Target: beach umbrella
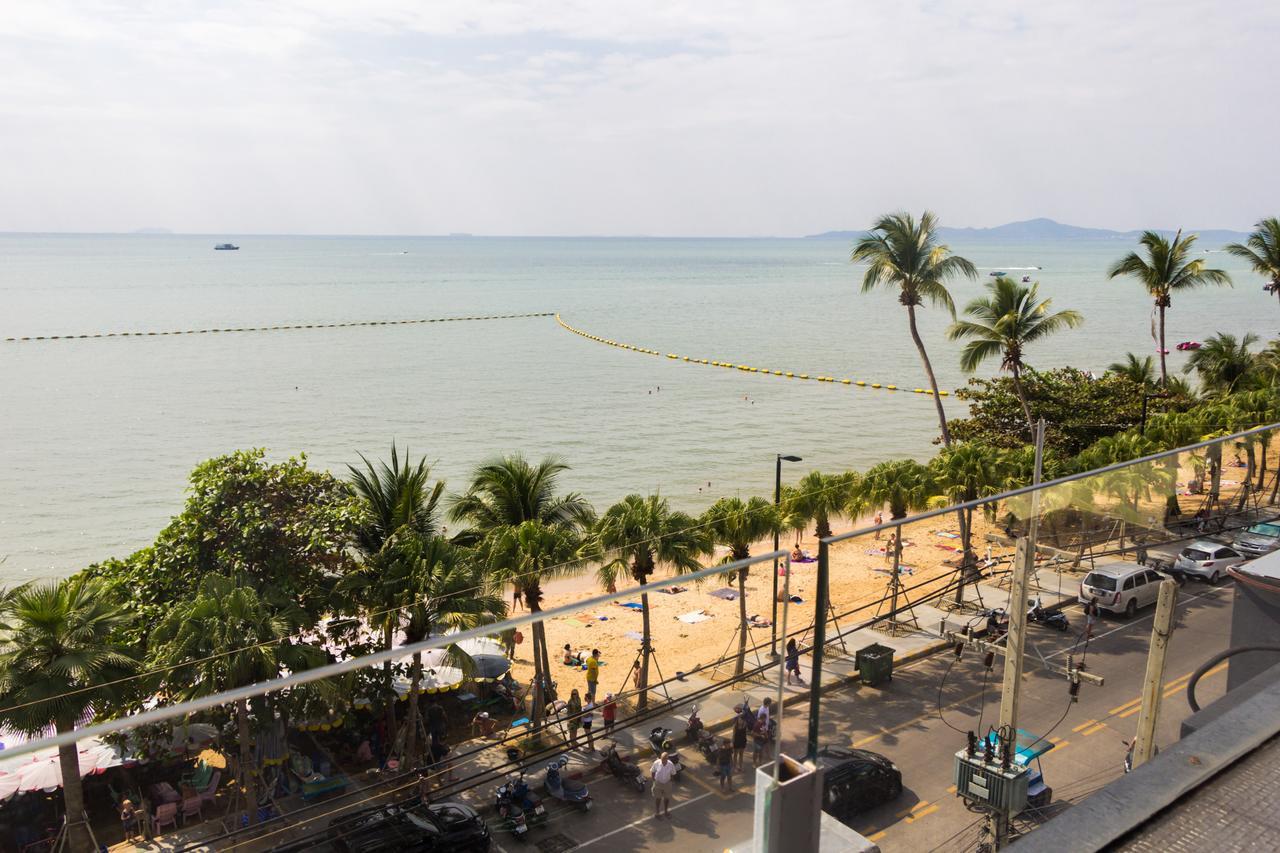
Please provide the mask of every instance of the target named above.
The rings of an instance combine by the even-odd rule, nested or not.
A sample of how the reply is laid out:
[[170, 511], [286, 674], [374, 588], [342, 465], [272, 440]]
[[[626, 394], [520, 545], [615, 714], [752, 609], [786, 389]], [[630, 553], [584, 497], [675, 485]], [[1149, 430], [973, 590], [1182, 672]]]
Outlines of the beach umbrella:
[[[471, 660], [471, 680], [478, 682], [489, 682], [498, 680], [510, 670], [511, 664], [500, 642], [490, 638], [475, 638], [457, 643], [456, 648]], [[430, 649], [422, 653], [424, 665], [439, 670], [449, 668], [450, 655], [447, 649]]]
[[20, 784], [20, 779], [17, 773], [7, 772], [5, 773], [0, 773], [0, 801], [6, 800], [11, 797], [19, 790]]
[[80, 771], [82, 776], [101, 773], [110, 768], [123, 765], [125, 761], [120, 749], [95, 738], [79, 750]]
[[218, 728], [212, 724], [193, 722], [173, 726], [170, 747], [175, 750], [181, 748], [189, 739], [198, 744], [216, 738], [218, 734]]
[[218, 769], [225, 769], [227, 765], [227, 758], [221, 753], [212, 749], [204, 749], [197, 757], [197, 762], [203, 763], [208, 766]]
[[51, 791], [61, 787], [63, 783], [61, 768], [57, 758], [52, 758], [31, 763], [20, 768], [17, 774], [19, 778], [19, 791], [28, 792], [40, 790]]

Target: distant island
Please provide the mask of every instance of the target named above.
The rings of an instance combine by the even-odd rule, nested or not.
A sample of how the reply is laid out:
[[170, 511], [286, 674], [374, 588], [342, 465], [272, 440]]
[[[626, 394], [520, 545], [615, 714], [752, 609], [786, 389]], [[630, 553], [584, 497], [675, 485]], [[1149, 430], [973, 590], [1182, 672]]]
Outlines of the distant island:
[[[942, 239], [975, 242], [1031, 242], [1057, 240], [1108, 240], [1135, 242], [1141, 234], [1141, 230], [1119, 231], [1062, 224], [1047, 218], [1038, 218], [987, 228], [938, 227], [937, 233]], [[1200, 230], [1187, 228], [1199, 235], [1201, 246], [1207, 247], [1213, 244], [1241, 241], [1247, 237], [1246, 233], [1219, 229]], [[831, 239], [852, 240], [862, 236], [865, 231], [829, 231], [820, 234], [806, 235], [805, 239]], [[1158, 233], [1171, 235], [1175, 232], [1156, 229]]]

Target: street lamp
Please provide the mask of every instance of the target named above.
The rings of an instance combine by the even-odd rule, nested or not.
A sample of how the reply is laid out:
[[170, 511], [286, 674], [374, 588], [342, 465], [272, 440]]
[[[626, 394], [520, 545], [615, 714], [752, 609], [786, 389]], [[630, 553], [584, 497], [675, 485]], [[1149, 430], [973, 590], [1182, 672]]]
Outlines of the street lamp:
[[[771, 654], [774, 659], [779, 657], [777, 646], [777, 636], [778, 574], [779, 560], [775, 555], [773, 571], [773, 597], [771, 627]], [[777, 454], [776, 458], [774, 503], [775, 509], [780, 508], [782, 462], [802, 462], [802, 458], [797, 456]], [[780, 543], [780, 530], [775, 529], [773, 543], [773, 550], [778, 552]]]
[[1172, 396], [1169, 392], [1164, 392], [1149, 394], [1144, 392], [1142, 396], [1140, 435], [1145, 436], [1145, 428], [1147, 420], [1148, 401], [1155, 399], [1166, 399]]

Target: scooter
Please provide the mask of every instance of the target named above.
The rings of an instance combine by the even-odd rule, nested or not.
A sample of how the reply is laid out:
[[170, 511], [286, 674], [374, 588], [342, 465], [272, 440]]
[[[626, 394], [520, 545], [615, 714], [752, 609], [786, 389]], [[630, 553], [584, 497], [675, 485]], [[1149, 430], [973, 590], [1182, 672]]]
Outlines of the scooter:
[[537, 826], [547, 823], [548, 817], [545, 808], [540, 798], [533, 793], [524, 779], [523, 772], [512, 773], [508, 783], [509, 793], [512, 801], [523, 809], [527, 825], [531, 827]]
[[518, 840], [523, 840], [528, 831], [528, 827], [523, 808], [514, 799], [511, 788], [511, 782], [500, 785], [495, 794], [495, 809], [503, 822], [502, 829], [511, 832]]
[[610, 772], [618, 778], [635, 786], [638, 791], [644, 792], [647, 786], [643, 776], [643, 772], [640, 767], [633, 763], [623, 760], [617, 751], [617, 743], [611, 743], [605, 755], [605, 765]]
[[546, 766], [545, 788], [552, 797], [577, 806], [584, 811], [590, 811], [592, 800], [585, 785], [578, 781], [562, 777], [561, 771], [568, 765], [568, 756], [563, 756], [557, 760], [550, 763]]
[[685, 734], [686, 739], [693, 742], [697, 742], [701, 733], [705, 727], [698, 714], [698, 704], [692, 706], [690, 715], [687, 724]]
[[683, 763], [672, 739], [672, 730], [659, 726], [651, 730], [650, 737], [650, 742], [656, 754], [666, 753], [674, 765], [673, 778], [679, 776], [683, 769]]
[[1069, 629], [1069, 619], [1061, 612], [1044, 610], [1040, 597], [1036, 597], [1028, 612], [1029, 621], [1064, 632]]

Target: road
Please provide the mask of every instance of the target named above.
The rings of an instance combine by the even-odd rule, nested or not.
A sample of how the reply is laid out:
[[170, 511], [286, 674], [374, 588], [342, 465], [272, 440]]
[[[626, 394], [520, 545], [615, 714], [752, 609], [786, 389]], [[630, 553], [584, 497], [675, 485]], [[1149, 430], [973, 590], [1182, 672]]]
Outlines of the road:
[[[979, 839], [982, 821], [955, 796], [952, 781], [953, 756], [965, 743], [965, 731], [996, 724], [1002, 675], [1000, 660], [987, 674], [980, 655], [970, 651], [956, 664], [950, 654], [939, 654], [899, 669], [890, 683], [881, 688], [853, 685], [824, 695], [820, 741], [874, 750], [891, 758], [902, 770], [905, 790], [897, 801], [860, 816], [853, 827], [888, 851], [970, 851]], [[1038, 654], [1059, 664], [1082, 651], [1073, 635], [1084, 623], [1077, 608], [1068, 609], [1073, 633], [1061, 634], [1034, 626], [1028, 640], [1029, 655], [1019, 728], [1047, 736], [1055, 747], [1041, 759], [1045, 780], [1054, 790], [1054, 803], [1041, 820], [1077, 802], [1121, 774], [1126, 741], [1134, 735], [1153, 613], [1151, 607], [1131, 621], [1106, 617], [1097, 624], [1087, 650], [1087, 669], [1107, 679], [1104, 687], [1082, 684], [1077, 703], [1069, 700], [1067, 680], [1038, 666]], [[738, 778], [739, 790], [723, 793], [702, 758], [690, 755], [690, 765], [678, 782], [671, 819], [653, 820], [651, 798], [608, 778], [589, 780], [595, 808], [587, 813], [553, 810], [553, 821], [528, 839], [542, 853], [576, 849], [615, 852], [664, 849], [677, 853], [742, 849], [751, 837], [753, 796], [749, 773]], [[1228, 645], [1232, 588], [1192, 584], [1180, 590], [1177, 625], [1170, 643], [1158, 743], [1173, 743], [1189, 710], [1184, 697], [1186, 680], [1198, 665]], [[788, 708], [781, 741], [791, 755], [804, 755], [808, 706]], [[1221, 667], [1203, 679], [1197, 691], [1202, 705], [1220, 696], [1226, 681]], [[498, 849], [512, 851], [527, 847], [499, 833]], [[1020, 821], [1019, 828], [1032, 826], [1035, 821]], [[762, 686], [756, 701], [768, 694]]]

